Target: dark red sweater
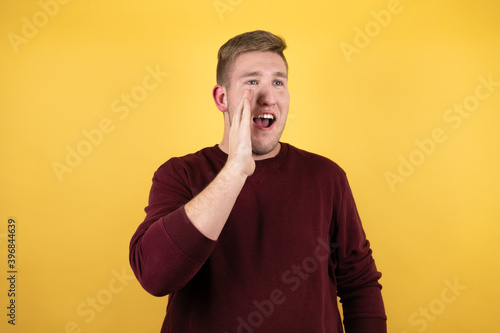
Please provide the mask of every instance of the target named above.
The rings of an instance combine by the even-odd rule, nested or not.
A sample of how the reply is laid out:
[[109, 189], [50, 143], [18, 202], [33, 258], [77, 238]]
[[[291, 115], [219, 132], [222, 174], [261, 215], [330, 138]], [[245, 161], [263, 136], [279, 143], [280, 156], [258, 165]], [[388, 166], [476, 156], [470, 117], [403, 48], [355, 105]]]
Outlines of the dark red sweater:
[[344, 172], [337, 164], [325, 158], [282, 143], [282, 147], [277, 157], [256, 162], [256, 171], [246, 181], [219, 239], [215, 241], [206, 238], [194, 227], [185, 214], [184, 205], [211, 182], [227, 161], [227, 155], [216, 146], [179, 158], [172, 158], [158, 169], [153, 179], [146, 219], [138, 228], [130, 243], [130, 260], [132, 268], [141, 285], [150, 293], [157, 296], [170, 295], [162, 332], [185, 333], [189, 332], [246, 333], [260, 332], [279, 333], [323, 333], [342, 332], [342, 325], [337, 306], [337, 294], [342, 299], [345, 327], [347, 333], [386, 333], [386, 320], [377, 270]]

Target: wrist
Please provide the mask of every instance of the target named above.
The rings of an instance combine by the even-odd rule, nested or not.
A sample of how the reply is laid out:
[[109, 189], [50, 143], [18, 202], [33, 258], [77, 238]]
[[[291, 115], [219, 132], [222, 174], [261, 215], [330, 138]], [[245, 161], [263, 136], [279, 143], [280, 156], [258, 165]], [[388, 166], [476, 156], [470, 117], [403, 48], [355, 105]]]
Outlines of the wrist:
[[238, 163], [231, 161], [233, 160], [228, 160], [220, 172], [224, 178], [229, 180], [236, 181], [240, 180], [244, 183], [248, 177], [249, 176], [244, 170], [242, 166]]

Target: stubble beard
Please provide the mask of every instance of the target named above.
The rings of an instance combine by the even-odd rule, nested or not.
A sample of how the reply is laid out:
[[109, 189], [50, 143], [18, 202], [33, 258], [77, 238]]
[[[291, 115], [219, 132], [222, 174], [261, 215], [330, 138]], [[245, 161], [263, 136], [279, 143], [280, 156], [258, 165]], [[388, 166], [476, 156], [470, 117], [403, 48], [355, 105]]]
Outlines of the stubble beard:
[[251, 139], [252, 145], [252, 151], [253, 155], [258, 156], [260, 156], [268, 154], [274, 150], [277, 146], [279, 143], [279, 137], [277, 138], [273, 138], [271, 142], [261, 144], [257, 142], [253, 138]]
[[[284, 130], [284, 126], [277, 134], [275, 138], [274, 134], [269, 143], [259, 143], [256, 138], [252, 135], [252, 130], [251, 132], [251, 136], [252, 152], [254, 156], [262, 156], [267, 154], [271, 152], [276, 148], [279, 143], [279, 141]], [[229, 123], [232, 127], [232, 121], [233, 111], [230, 112], [228, 111], [229, 119]], [[253, 119], [250, 119], [251, 127], [253, 124]], [[228, 109], [231, 110], [229, 102], [228, 104]], [[276, 127], [279, 124], [275, 124]]]

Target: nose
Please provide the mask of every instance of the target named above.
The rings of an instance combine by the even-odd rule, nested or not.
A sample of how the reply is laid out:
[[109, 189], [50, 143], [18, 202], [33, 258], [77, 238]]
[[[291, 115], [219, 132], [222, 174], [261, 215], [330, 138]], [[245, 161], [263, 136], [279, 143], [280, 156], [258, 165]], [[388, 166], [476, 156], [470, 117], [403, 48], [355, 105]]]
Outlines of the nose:
[[267, 84], [265, 85], [261, 85], [260, 89], [257, 90], [259, 91], [255, 91], [256, 95], [256, 99], [257, 103], [261, 106], [272, 106], [276, 104], [276, 99], [274, 90], [272, 84]]

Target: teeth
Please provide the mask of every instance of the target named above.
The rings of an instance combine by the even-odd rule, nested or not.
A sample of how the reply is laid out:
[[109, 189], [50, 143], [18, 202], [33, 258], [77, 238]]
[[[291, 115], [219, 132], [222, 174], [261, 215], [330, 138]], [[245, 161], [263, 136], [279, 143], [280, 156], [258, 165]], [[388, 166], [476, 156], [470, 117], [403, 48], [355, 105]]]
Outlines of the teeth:
[[270, 114], [262, 114], [257, 117], [259, 118], [270, 119], [274, 119], [274, 116]]

